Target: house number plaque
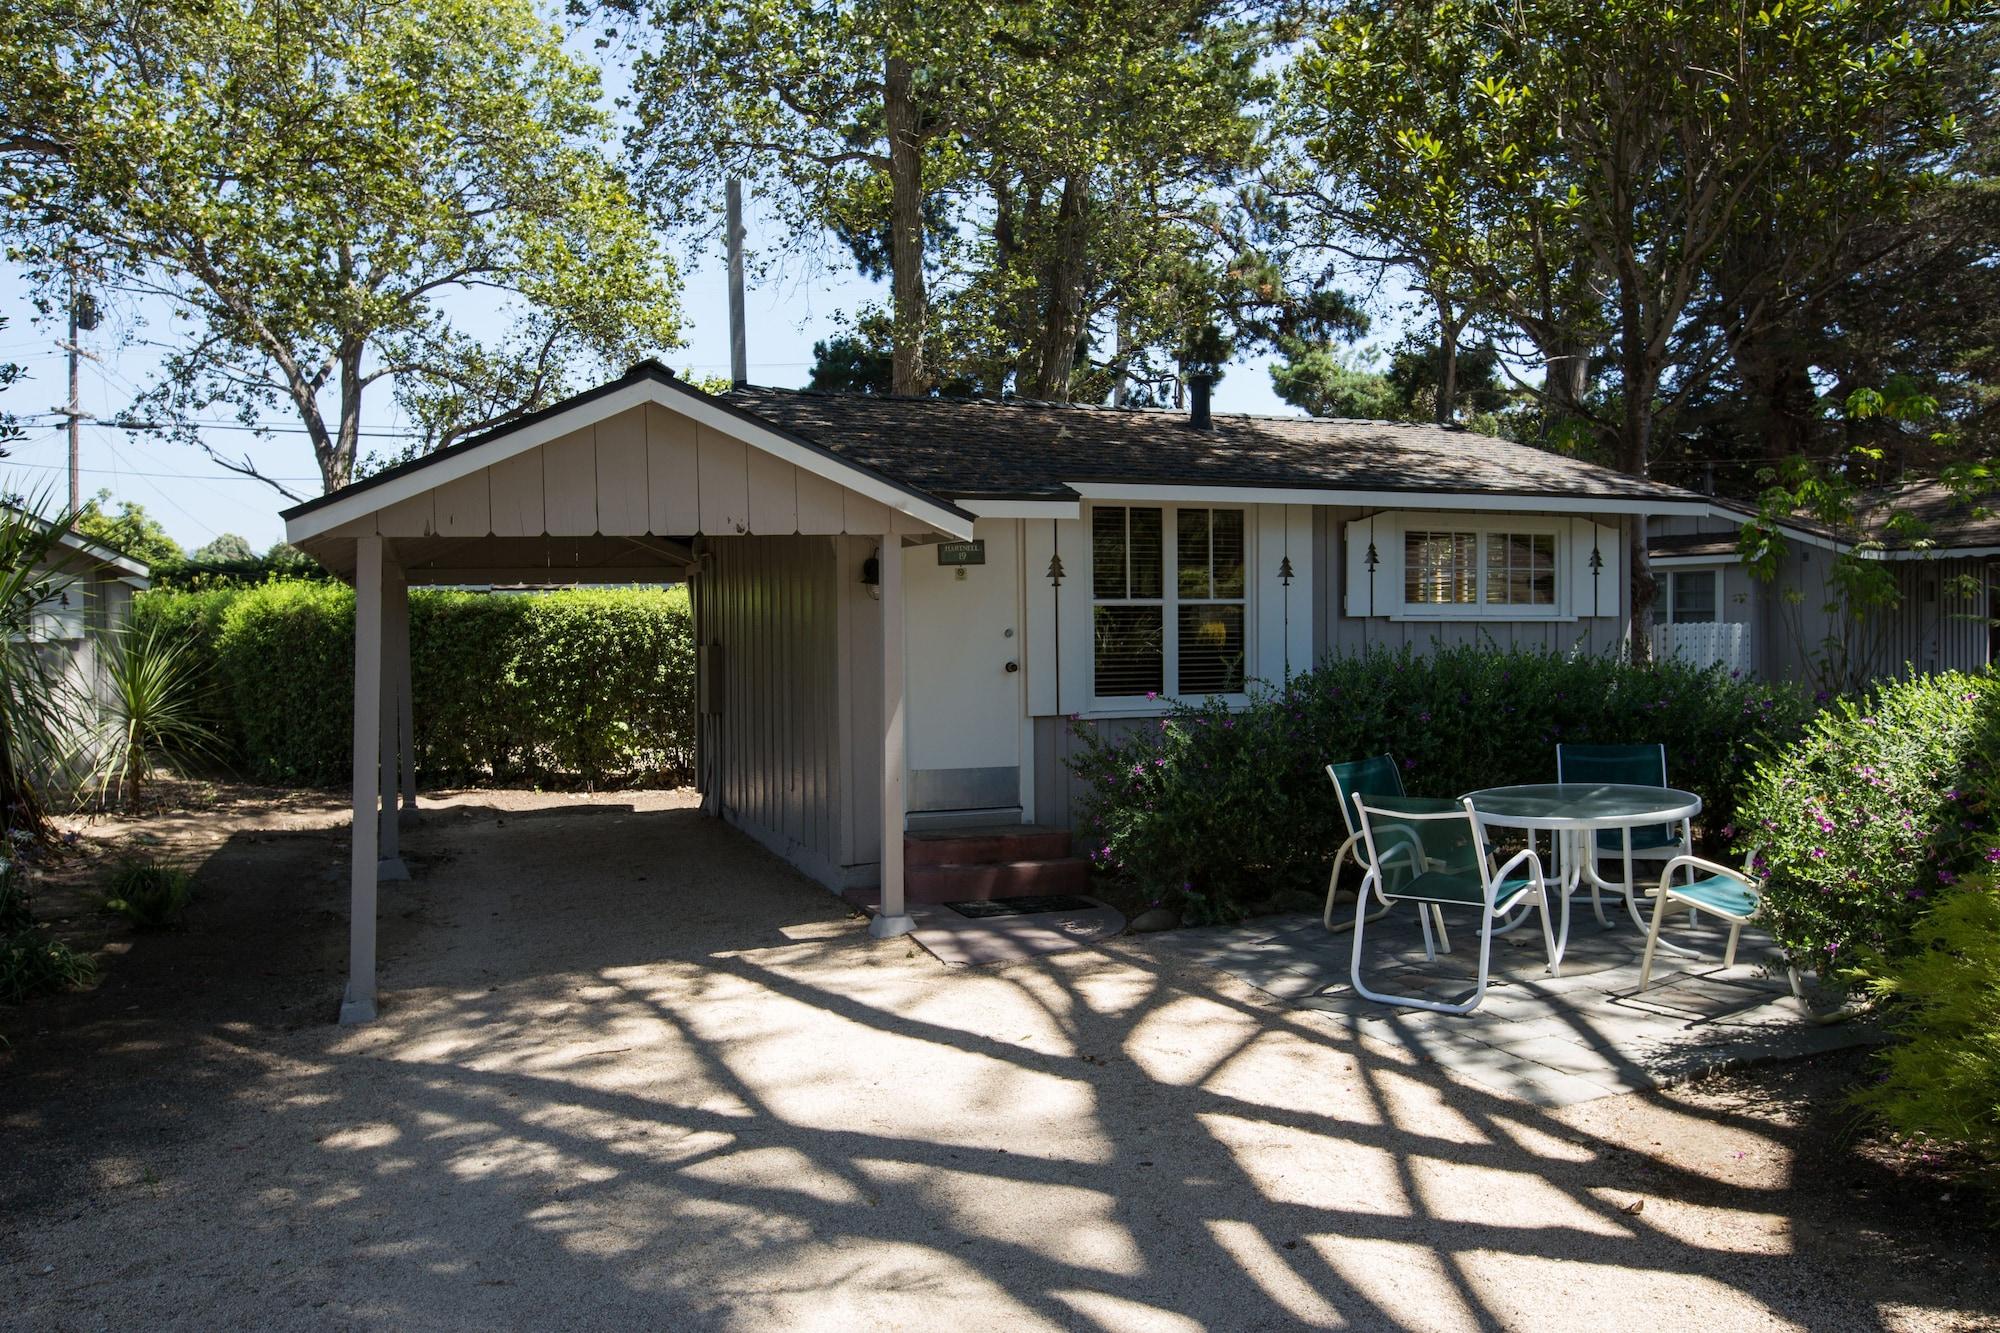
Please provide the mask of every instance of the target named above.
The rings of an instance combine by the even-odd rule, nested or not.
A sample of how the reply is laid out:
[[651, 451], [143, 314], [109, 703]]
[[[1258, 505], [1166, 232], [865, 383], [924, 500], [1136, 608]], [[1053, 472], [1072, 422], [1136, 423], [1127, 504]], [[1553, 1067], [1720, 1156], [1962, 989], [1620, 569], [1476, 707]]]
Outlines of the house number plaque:
[[986, 563], [984, 539], [968, 541], [947, 542], [937, 545], [939, 566], [982, 566]]

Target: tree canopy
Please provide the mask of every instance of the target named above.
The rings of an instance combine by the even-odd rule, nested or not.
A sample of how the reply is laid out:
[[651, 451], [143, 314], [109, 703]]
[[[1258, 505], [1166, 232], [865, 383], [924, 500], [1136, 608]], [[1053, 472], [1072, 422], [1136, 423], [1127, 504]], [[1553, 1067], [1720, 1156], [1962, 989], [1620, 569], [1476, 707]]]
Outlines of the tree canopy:
[[[1662, 6], [1650, 0], [1350, 0], [1318, 27], [1288, 73], [1287, 124], [1298, 142], [1293, 192], [1325, 231], [1326, 243], [1406, 271], [1417, 288], [1436, 295], [1443, 339], [1454, 343], [1459, 314], [1503, 340], [1548, 423], [1575, 427], [1566, 443], [1587, 443], [1629, 474], [1649, 475], [1656, 441], [1713, 385], [1740, 347], [1789, 318], [1843, 266], [1861, 229], [1905, 213], [1949, 164], [1962, 139], [1950, 76], [1969, 35], [1971, 6], [1940, 0], [1798, 0], [1778, 7]], [[1634, 642], [1642, 642], [1653, 593], [1642, 526], [1632, 539]]]
[[[604, 147], [609, 124], [595, 71], [574, 57], [529, 0], [418, 0], [384, 7], [355, 0], [109, 0], [23, 0], [0, 17], [0, 199], [15, 248], [47, 278], [82, 260], [101, 288], [152, 299], [170, 311], [162, 372], [133, 411], [206, 448], [199, 415], [219, 407], [256, 422], [279, 410], [301, 421], [326, 488], [347, 483], [356, 461], [364, 393], [384, 381], [432, 448], [542, 404], [601, 368], [678, 342], [677, 281]], [[226, 467], [263, 477], [253, 460], [215, 454]]]

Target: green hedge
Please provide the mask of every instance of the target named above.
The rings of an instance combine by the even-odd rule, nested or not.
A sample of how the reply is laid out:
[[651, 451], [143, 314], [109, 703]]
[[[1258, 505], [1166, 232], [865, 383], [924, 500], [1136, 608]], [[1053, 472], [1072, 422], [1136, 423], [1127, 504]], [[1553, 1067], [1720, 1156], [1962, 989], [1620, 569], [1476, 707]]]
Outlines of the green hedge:
[[1283, 890], [1318, 888], [1345, 833], [1324, 765], [1387, 752], [1398, 757], [1411, 794], [1452, 796], [1490, 785], [1554, 781], [1556, 743], [1664, 743], [1671, 780], [1703, 795], [1705, 829], [1720, 831], [1731, 821], [1740, 784], [1757, 753], [1796, 735], [1809, 706], [1797, 690], [1748, 682], [1670, 662], [1646, 670], [1609, 659], [1458, 646], [1423, 655], [1383, 650], [1331, 659], [1278, 692], [1233, 712], [1220, 703], [1174, 707], [1168, 717], [1119, 737], [1077, 723], [1081, 747], [1070, 766], [1087, 784], [1080, 829], [1099, 867], [1130, 875], [1142, 891], [1198, 920], [1228, 919]]
[[[411, 594], [412, 673], [418, 767], [429, 781], [655, 778], [688, 772], [693, 751], [693, 639], [685, 590], [635, 590], [491, 594], [417, 590]], [[247, 773], [266, 781], [337, 786], [351, 772], [353, 593], [343, 584], [281, 580], [252, 588], [149, 592], [138, 599], [137, 621], [187, 635], [210, 664], [208, 705]]]
[[1929, 900], [1972, 870], [2000, 864], [2000, 678], [1950, 673], [1883, 683], [1857, 700], [1842, 700], [1814, 719], [1799, 742], [1757, 767], [1742, 799], [1741, 850], [1757, 852], [1768, 879], [1765, 900], [1768, 927], [1796, 962], [1836, 979], [1857, 956], [1901, 953]]

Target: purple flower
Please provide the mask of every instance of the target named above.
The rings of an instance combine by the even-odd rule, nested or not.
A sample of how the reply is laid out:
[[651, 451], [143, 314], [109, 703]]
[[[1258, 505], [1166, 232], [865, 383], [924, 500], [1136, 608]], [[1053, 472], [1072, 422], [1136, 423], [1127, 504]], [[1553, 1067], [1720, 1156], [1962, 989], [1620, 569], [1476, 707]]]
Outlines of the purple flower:
[[1733, 840], [1736, 835], [1736, 826], [1732, 823], [1724, 825], [1720, 831], [1721, 837], [1726, 840]]
[[1941, 869], [1937, 871], [1937, 878], [1940, 884], [1949, 885], [1956, 881], [1956, 876], [1949, 870]]
[[1985, 854], [1986, 860], [1993, 863], [2000, 863], [2000, 846], [1996, 846], [1988, 849]]
[[1158, 697], [1158, 693], [1154, 691], [1147, 691], [1144, 696], [1147, 701], [1155, 701]]
[[1811, 848], [1811, 855], [1816, 859], [1824, 859], [1827, 855], [1826, 849], [1818, 847]]
[[1431, 721], [1431, 714], [1427, 711], [1419, 713], [1419, 718], [1420, 722], [1427, 723]]

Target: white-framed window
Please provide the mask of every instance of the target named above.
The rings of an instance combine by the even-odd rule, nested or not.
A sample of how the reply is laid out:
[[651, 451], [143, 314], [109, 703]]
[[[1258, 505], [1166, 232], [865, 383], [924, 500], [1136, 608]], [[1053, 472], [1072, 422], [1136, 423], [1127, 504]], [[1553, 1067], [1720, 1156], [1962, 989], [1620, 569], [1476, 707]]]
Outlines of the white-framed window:
[[1558, 612], [1558, 533], [1555, 527], [1525, 521], [1503, 522], [1481, 519], [1431, 520], [1402, 529], [1402, 615], [1462, 615], [1553, 616]]
[[1653, 624], [1709, 623], [1721, 621], [1720, 570], [1698, 568], [1663, 570], [1656, 576], [1658, 587], [1652, 610]]
[[1095, 505], [1090, 516], [1092, 607], [1092, 695], [1115, 705], [1157, 696], [1182, 697], [1243, 694], [1248, 677], [1247, 646], [1249, 639], [1246, 563], [1250, 537], [1248, 511], [1241, 507]]
[[1406, 510], [1363, 515], [1344, 523], [1345, 616], [1410, 620], [1568, 620], [1621, 615], [1622, 530], [1587, 517], [1522, 513]]

